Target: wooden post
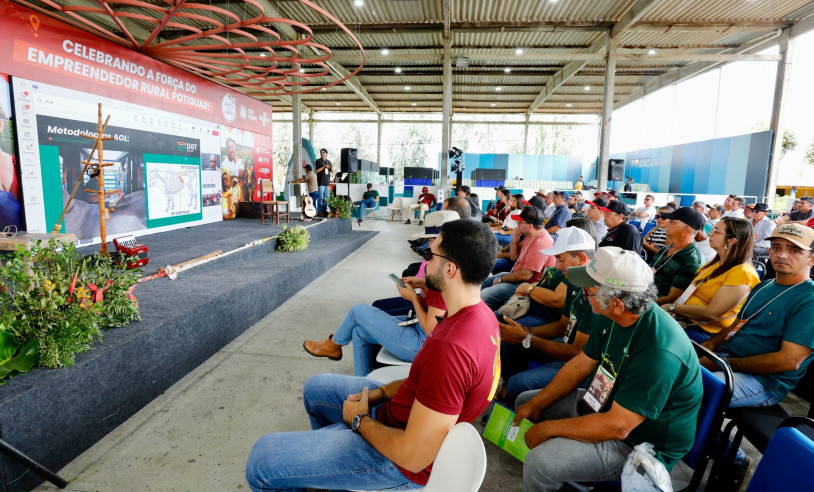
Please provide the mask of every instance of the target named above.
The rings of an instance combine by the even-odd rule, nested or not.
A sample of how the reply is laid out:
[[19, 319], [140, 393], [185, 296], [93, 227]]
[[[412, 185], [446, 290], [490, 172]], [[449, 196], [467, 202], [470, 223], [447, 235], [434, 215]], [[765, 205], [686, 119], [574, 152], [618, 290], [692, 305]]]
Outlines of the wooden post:
[[[82, 163], [87, 167], [94, 168], [98, 184], [96, 192], [99, 200], [101, 245], [100, 250], [101, 254], [108, 255], [106, 236], [106, 224], [107, 208], [105, 202], [105, 198], [107, 194], [118, 193], [118, 190], [113, 190], [107, 193], [104, 189], [104, 167], [113, 166], [109, 163], [104, 163], [103, 158], [103, 141], [108, 140], [112, 140], [112, 137], [104, 137], [104, 132], [110, 117], [103, 124], [102, 119], [102, 104], [98, 103], [98, 113], [97, 134], [95, 138], [89, 135], [81, 135], [87, 138], [97, 140], [93, 148], [98, 150], [98, 160], [95, 165], [90, 158]], [[92, 193], [95, 191], [86, 189], [85, 191]]]

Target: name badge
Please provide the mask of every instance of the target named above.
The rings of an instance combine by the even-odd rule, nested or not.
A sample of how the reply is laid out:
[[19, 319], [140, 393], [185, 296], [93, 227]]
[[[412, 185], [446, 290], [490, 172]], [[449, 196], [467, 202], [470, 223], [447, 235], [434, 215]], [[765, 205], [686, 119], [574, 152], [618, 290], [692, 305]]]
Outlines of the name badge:
[[573, 314], [571, 314], [570, 317], [566, 330], [564, 337], [564, 339], [566, 342], [569, 340], [572, 333], [575, 327], [577, 322], [577, 317]]
[[734, 326], [726, 336], [725, 341], [726, 342], [727, 342], [746, 324], [748, 320], [741, 320], [738, 324]]
[[616, 378], [600, 364], [593, 379], [583, 397], [583, 401], [595, 412], [600, 411], [609, 397], [615, 383]]

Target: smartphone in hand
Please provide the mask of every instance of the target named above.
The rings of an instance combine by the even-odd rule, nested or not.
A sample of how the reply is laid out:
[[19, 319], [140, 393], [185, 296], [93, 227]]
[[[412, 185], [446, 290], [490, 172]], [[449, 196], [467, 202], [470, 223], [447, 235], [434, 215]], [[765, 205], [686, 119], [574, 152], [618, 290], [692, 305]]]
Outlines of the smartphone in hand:
[[406, 288], [406, 284], [401, 280], [401, 278], [391, 273], [390, 275], [389, 273], [389, 278], [393, 280], [396, 284], [403, 288]]

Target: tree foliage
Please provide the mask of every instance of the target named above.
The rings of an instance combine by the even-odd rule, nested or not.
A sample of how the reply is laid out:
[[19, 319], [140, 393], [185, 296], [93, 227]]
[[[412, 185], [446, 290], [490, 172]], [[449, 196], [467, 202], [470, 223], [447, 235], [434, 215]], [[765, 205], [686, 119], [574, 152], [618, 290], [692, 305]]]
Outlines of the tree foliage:
[[404, 179], [404, 167], [423, 167], [427, 161], [428, 155], [428, 146], [433, 140], [430, 130], [430, 125], [414, 123], [404, 124], [404, 130], [400, 135], [399, 143], [391, 146], [389, 158], [389, 165], [395, 168], [395, 180]]
[[812, 141], [808, 147], [804, 156], [804, 162], [805, 162], [810, 165], [814, 166], [814, 141]]

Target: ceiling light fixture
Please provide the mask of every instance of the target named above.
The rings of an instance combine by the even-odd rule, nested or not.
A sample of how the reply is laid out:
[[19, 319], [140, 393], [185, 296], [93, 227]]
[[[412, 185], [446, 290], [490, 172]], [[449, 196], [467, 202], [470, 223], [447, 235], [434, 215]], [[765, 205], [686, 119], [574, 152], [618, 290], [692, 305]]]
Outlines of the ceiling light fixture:
[[304, 68], [300, 68], [299, 71], [299, 73], [305, 73], [305, 69]]
[[497, 86], [496, 88], [495, 86], [495, 89], [497, 92], [501, 92], [503, 88], [501, 86]]
[[496, 103], [491, 103], [490, 105], [491, 107], [495, 107], [496, 105]]
[[400, 67], [395, 67], [394, 71], [396, 72], [394, 73], [400, 73], [402, 72], [402, 68]]
[[522, 55], [524, 53], [524, 49], [519, 47], [517, 49], [516, 47], [515, 54], [518, 55]]
[[566, 103], [565, 107], [566, 106], [567, 107], [571, 107], [573, 106], [572, 103]]
[[407, 91], [411, 91], [411, 86], [407, 85], [408, 86], [404, 86], [404, 90]]
[[263, 52], [258, 56], [265, 57], [268, 55], [264, 52]]
[[412, 106], [417, 106], [417, 103], [416, 102], [412, 102], [411, 105]]
[[647, 54], [650, 55], [654, 55], [656, 54], [656, 50], [651, 48], [651, 49], [648, 50]]
[[384, 48], [381, 50], [381, 54], [384, 56], [388, 56], [390, 53], [389, 49], [388, 48]]
[[355, 6], [360, 8], [363, 7], [365, 3], [364, 0], [355, 0], [354, 3]]
[[322, 87], [321, 90], [321, 91], [325, 91], [327, 88], [326, 87]]
[[586, 85], [585, 87], [584, 85], [584, 90], [586, 91], [590, 91], [591, 89], [592, 88], [588, 85]]
[[504, 67], [504, 71], [505, 73], [509, 73], [511, 72], [511, 68], [507, 67], [505, 69]]
[[340, 102], [336, 102], [335, 105], [337, 106], [341, 106], [341, 103]]

